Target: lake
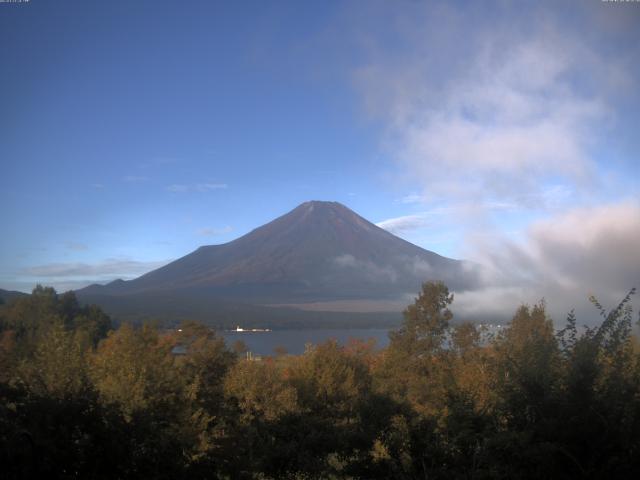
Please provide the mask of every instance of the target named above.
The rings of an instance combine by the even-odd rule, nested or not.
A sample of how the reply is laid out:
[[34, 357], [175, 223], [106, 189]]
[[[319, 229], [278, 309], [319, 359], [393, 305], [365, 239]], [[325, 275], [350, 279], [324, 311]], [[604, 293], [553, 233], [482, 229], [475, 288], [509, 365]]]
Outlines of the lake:
[[234, 342], [240, 340], [244, 342], [252, 353], [260, 355], [273, 355], [275, 347], [284, 347], [289, 354], [302, 354], [305, 350], [305, 344], [309, 343], [318, 344], [330, 339], [335, 339], [339, 344], [344, 345], [351, 339], [375, 339], [377, 348], [382, 348], [387, 346], [389, 342], [388, 334], [390, 329], [335, 329], [275, 330], [264, 332], [252, 332], [218, 331], [224, 338], [229, 348], [233, 346]]

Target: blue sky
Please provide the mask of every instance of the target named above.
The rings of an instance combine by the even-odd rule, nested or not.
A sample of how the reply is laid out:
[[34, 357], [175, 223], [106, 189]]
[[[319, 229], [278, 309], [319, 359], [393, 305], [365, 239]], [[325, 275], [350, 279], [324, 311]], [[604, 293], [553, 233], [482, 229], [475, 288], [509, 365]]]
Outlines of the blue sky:
[[[600, 2], [361, 2], [55, 1], [34, 0], [0, 6], [0, 144], [3, 232], [0, 248], [0, 287], [29, 291], [36, 281], [65, 289], [120, 277], [131, 278], [204, 245], [227, 242], [311, 199], [336, 200], [412, 242], [445, 255], [484, 262], [494, 270], [487, 287], [511, 299], [545, 295], [545, 289], [574, 288], [590, 259], [611, 253], [611, 230], [616, 250], [640, 258], [632, 242], [640, 230], [639, 134], [640, 3]], [[622, 262], [612, 257], [608, 265], [625, 265], [614, 284], [593, 280], [591, 288], [617, 295], [631, 280], [640, 279], [640, 261]], [[510, 270], [532, 270], [533, 284], [517, 284]], [[582, 258], [564, 266], [565, 250], [574, 251], [582, 247]]]

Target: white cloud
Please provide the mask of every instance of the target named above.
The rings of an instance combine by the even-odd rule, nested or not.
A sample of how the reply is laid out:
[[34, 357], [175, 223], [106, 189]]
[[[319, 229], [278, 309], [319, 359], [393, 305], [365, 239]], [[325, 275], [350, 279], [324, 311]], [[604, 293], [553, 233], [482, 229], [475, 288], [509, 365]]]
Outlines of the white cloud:
[[428, 198], [423, 195], [413, 194], [409, 194], [399, 199], [398, 202], [403, 204], [407, 204], [424, 203], [427, 199]]
[[173, 184], [166, 187], [166, 190], [175, 193], [198, 192], [204, 192], [223, 189], [227, 189], [228, 185], [225, 183], [199, 183], [197, 184]]
[[483, 288], [459, 294], [456, 299], [458, 311], [464, 313], [483, 311], [488, 314], [512, 309], [520, 302], [534, 302], [545, 297], [556, 320], [562, 321], [569, 310], [575, 307], [582, 315], [593, 316], [595, 312], [587, 302], [588, 295], [594, 294], [606, 305], [613, 307], [633, 287], [640, 287], [640, 204], [630, 201], [602, 206], [577, 208], [534, 223], [529, 228], [523, 241], [516, 243], [499, 236], [483, 243], [474, 238], [472, 258], [484, 264]]
[[376, 223], [377, 226], [386, 230], [391, 233], [396, 234], [424, 227], [428, 224], [427, 218], [423, 215], [405, 215], [407, 216], [402, 216], [385, 220], [381, 222]]
[[94, 283], [104, 284], [117, 279], [130, 280], [168, 263], [172, 260], [156, 261], [143, 261], [122, 257], [117, 258], [108, 258], [102, 261], [93, 263], [77, 262], [64, 262], [43, 264], [24, 268], [9, 277], [0, 278], [3, 284], [29, 293], [36, 284], [41, 284], [54, 287], [57, 291], [65, 291], [71, 289], [78, 289]]
[[494, 195], [509, 198], [524, 191], [537, 191], [537, 183], [552, 173], [573, 181], [579, 181], [589, 176], [592, 165], [586, 152], [589, 137], [587, 125], [603, 118], [605, 111], [598, 103], [568, 93], [566, 85], [556, 84], [557, 68], [570, 69], [547, 48], [535, 44], [522, 46], [526, 50], [536, 50], [529, 55], [541, 57], [540, 63], [549, 62], [555, 64], [553, 69], [541, 68], [534, 83], [506, 72], [513, 70], [527, 71], [536, 67], [523, 65], [517, 54], [491, 66], [476, 66], [454, 85], [435, 109], [416, 112], [415, 119], [402, 127], [399, 136], [400, 159], [425, 182], [434, 196], [450, 195], [454, 197]]
[[352, 254], [344, 254], [334, 258], [333, 262], [337, 267], [357, 270], [360, 274], [364, 274], [371, 280], [382, 283], [387, 282], [395, 283], [398, 279], [398, 273], [391, 267], [382, 267], [368, 260], [357, 259]]
[[394, 233], [415, 231], [428, 225], [430, 230], [467, 234], [474, 247], [454, 255], [484, 262], [484, 288], [456, 295], [458, 311], [512, 312], [520, 301], [534, 302], [545, 296], [555, 312], [564, 314], [574, 306], [590, 312], [587, 295], [592, 292], [610, 305], [621, 299], [632, 286], [640, 286], [639, 212], [637, 203], [620, 203], [622, 198], [637, 198], [627, 179], [634, 177], [636, 153], [616, 142], [636, 120], [638, 69], [638, 31], [626, 15], [639, 16], [639, 9], [629, 10], [623, 15], [611, 16], [610, 5], [571, 6], [575, 14], [568, 18], [564, 7], [551, 2], [483, 4], [468, 4], [463, 10], [449, 2], [417, 2], [398, 8], [374, 1], [366, 13], [358, 10], [353, 29], [363, 50], [360, 63], [352, 75], [368, 114], [386, 128], [381, 146], [399, 168], [400, 178], [412, 190], [396, 203], [421, 206], [428, 212], [435, 206], [449, 213], [436, 218], [420, 212], [379, 223]]
[[377, 226], [395, 234], [400, 234], [429, 226], [430, 227], [436, 225], [435, 217], [438, 217], [439, 226], [442, 220], [454, 215], [456, 219], [473, 216], [478, 210], [512, 211], [518, 208], [517, 204], [501, 201], [485, 201], [474, 204], [462, 204], [439, 207], [404, 216], [395, 217], [376, 223]]
[[507, 7], [499, 18], [481, 11], [463, 13], [446, 4], [429, 2], [387, 13], [397, 42], [388, 42], [388, 37], [369, 32], [363, 33], [366, 59], [354, 72], [355, 83], [369, 112], [385, 123], [388, 132], [383, 146], [399, 164], [409, 181], [420, 186], [422, 191], [402, 198], [400, 203], [461, 202], [473, 203], [489, 199], [518, 203], [538, 194], [550, 183], [566, 187], [571, 194], [598, 181], [592, 152], [616, 120], [608, 100], [614, 85], [625, 83], [615, 79], [625, 75], [616, 55], [604, 55], [586, 45], [581, 34], [555, 19], [542, 8], [532, 8], [528, 15], [517, 15]]

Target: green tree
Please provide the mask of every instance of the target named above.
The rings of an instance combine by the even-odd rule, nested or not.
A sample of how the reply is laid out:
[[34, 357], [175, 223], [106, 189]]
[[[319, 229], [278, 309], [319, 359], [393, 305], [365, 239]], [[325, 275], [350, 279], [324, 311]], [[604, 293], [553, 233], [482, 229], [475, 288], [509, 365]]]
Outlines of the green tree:
[[[5, 433], [0, 436], [0, 451], [7, 453], [3, 461], [3, 473], [9, 478], [62, 478], [73, 476], [88, 478], [111, 478], [121, 476], [124, 471], [121, 467], [126, 464], [126, 450], [114, 422], [104, 420], [109, 416], [98, 403], [92, 384], [89, 380], [86, 360], [94, 346], [84, 332], [75, 329], [72, 322], [65, 322], [64, 304], [52, 289], [36, 289], [33, 297], [21, 299], [12, 306], [12, 325], [15, 329], [2, 332], [1, 352], [3, 365], [9, 367], [0, 377], [0, 402], [5, 408], [0, 408], [0, 423]], [[115, 463], [104, 459], [110, 457], [121, 458], [120, 462]], [[16, 344], [16, 336], [21, 343]]]
[[17, 299], [5, 308], [3, 319], [3, 327], [5, 331], [12, 331], [15, 337], [17, 350], [20, 355], [27, 355], [32, 353], [39, 341], [47, 336], [51, 329], [61, 325], [67, 332], [72, 330], [85, 337], [87, 341], [95, 346], [100, 339], [104, 338], [111, 328], [111, 319], [96, 305], [80, 306], [74, 293], [69, 291], [59, 296], [53, 288], [37, 285], [31, 295]]
[[229, 429], [228, 409], [225, 402], [224, 385], [226, 375], [236, 362], [236, 355], [227, 349], [223, 339], [215, 334], [211, 328], [195, 322], [184, 322], [173, 337], [173, 342], [184, 351], [184, 355], [176, 356], [175, 362], [184, 385], [185, 403], [185, 419], [182, 424], [185, 437], [193, 439], [194, 446], [189, 462], [191, 475], [217, 468], [224, 462], [224, 456], [229, 454], [227, 433]]
[[632, 319], [630, 299], [635, 292], [633, 288], [617, 307], [607, 312], [594, 297], [590, 298], [604, 319], [601, 325], [587, 329], [580, 335], [575, 316], [571, 312], [566, 326], [559, 334], [564, 366], [564, 408], [559, 409], [563, 425], [557, 436], [567, 457], [571, 459], [568, 470], [570, 474], [596, 477], [606, 475], [620, 478], [634, 476], [640, 469], [640, 461], [637, 454], [640, 450], [640, 360], [631, 331]]
[[496, 407], [494, 413], [496, 427], [484, 446], [485, 465], [496, 477], [505, 478], [511, 477], [536, 478], [553, 476], [555, 461], [563, 455], [558, 443], [553, 441], [554, 432], [561, 427], [558, 422], [557, 411], [562, 396], [560, 350], [555, 335], [552, 320], [547, 316], [544, 301], [531, 307], [524, 305], [519, 307], [510, 323], [495, 340], [493, 346], [495, 351], [493, 388], [496, 393]]
[[51, 327], [62, 322], [58, 309], [58, 296], [54, 288], [37, 285], [30, 296], [18, 298], [5, 309], [4, 320], [5, 328], [14, 332], [17, 348], [20, 355], [25, 355], [33, 351], [40, 337], [45, 336]]
[[404, 320], [400, 329], [390, 333], [391, 348], [395, 350], [401, 350], [412, 356], [428, 355], [442, 348], [453, 316], [448, 307], [453, 301], [453, 296], [443, 282], [427, 282], [422, 285], [422, 291], [414, 303], [406, 308], [403, 313]]

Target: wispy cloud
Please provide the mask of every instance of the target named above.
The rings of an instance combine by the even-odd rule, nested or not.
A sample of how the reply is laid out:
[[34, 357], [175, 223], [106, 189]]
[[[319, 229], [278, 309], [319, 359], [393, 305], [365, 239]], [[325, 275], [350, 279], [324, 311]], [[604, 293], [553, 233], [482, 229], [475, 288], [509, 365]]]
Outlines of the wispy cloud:
[[199, 229], [197, 232], [198, 235], [203, 236], [216, 236], [223, 235], [230, 232], [234, 229], [230, 226], [225, 226], [220, 228], [211, 228], [207, 227]]
[[78, 242], [71, 242], [71, 241], [65, 243], [65, 247], [69, 250], [76, 251], [85, 251], [89, 248], [86, 244]]
[[128, 175], [123, 177], [123, 181], [127, 183], [140, 183], [145, 182], [149, 180], [149, 178], [145, 176], [132, 175]]
[[175, 157], [157, 157], [141, 162], [138, 166], [142, 169], [156, 168], [160, 167], [164, 167], [168, 165], [172, 165], [180, 162], [180, 159]]
[[414, 194], [410, 194], [405, 196], [404, 196], [397, 200], [397, 202], [404, 204], [409, 204], [424, 203], [427, 201], [427, 197], [423, 195]]
[[105, 188], [104, 184], [100, 183], [94, 183], [90, 184], [90, 186], [95, 189], [103, 189]]
[[175, 193], [179, 193], [186, 192], [190, 190], [190, 188], [188, 185], [178, 184], [173, 184], [166, 187], [166, 190]]
[[[529, 3], [469, 4], [462, 9], [450, 2], [415, 2], [400, 9], [375, 0], [366, 14], [359, 12], [354, 24], [362, 50], [361, 62], [351, 73], [368, 115], [384, 126], [383, 150], [399, 168], [399, 177], [409, 185], [412, 192], [396, 201], [414, 210], [379, 224], [397, 234], [427, 227], [467, 234], [471, 246], [459, 255], [486, 264], [484, 288], [456, 296], [458, 308], [512, 309], [519, 301], [536, 301], [545, 296], [557, 313], [585, 301], [588, 293], [600, 294], [609, 304], [640, 282], [640, 255], [637, 239], [640, 235], [640, 211], [637, 203], [622, 203], [622, 198], [638, 198], [620, 179], [621, 175], [633, 176], [632, 159], [637, 154], [611, 140], [628, 134], [628, 125], [636, 124], [640, 70], [636, 69], [640, 31], [630, 25], [638, 20], [639, 9], [612, 9], [598, 1], [573, 6], [570, 20], [564, 5], [544, 1]], [[436, 204], [450, 210], [450, 215], [434, 218], [414, 209], [429, 209]]]
[[[20, 291], [26, 293], [31, 293], [34, 288], [38, 283], [47, 286], [52, 286], [59, 292], [63, 292], [82, 288], [97, 282], [93, 282], [84, 280], [65, 280], [52, 282], [49, 278], [45, 281], [40, 280], [36, 281], [32, 280], [17, 280], [12, 277], [10, 278], [0, 278], [0, 283], [2, 284], [2, 288], [10, 290]], [[111, 281], [107, 280], [102, 283], [104, 283]]]
[[53, 279], [76, 278], [90, 278], [99, 281], [105, 278], [129, 278], [133, 276], [140, 275], [168, 263], [168, 261], [140, 261], [124, 258], [110, 258], [98, 263], [84, 263], [80, 262], [58, 263], [52, 263], [34, 266], [22, 269], [19, 273], [22, 276], [26, 276], [36, 278]]
[[415, 215], [409, 215], [392, 218], [376, 223], [377, 226], [386, 230], [394, 234], [402, 233], [424, 227], [429, 223], [426, 215], [422, 214]]
[[408, 215], [401, 216], [392, 218], [376, 223], [377, 226], [386, 230], [392, 233], [400, 235], [411, 231], [420, 229], [424, 227], [433, 225], [435, 218], [437, 217], [441, 223], [443, 217], [449, 216], [453, 214], [460, 215], [460, 210], [467, 208], [466, 206], [445, 206], [438, 207]]
[[366, 275], [370, 280], [382, 283], [390, 282], [393, 283], [397, 282], [398, 278], [398, 273], [391, 267], [382, 267], [369, 260], [364, 260], [356, 259], [353, 255], [345, 254], [334, 258], [333, 260], [333, 264], [340, 268], [349, 269], [356, 269], [362, 274]]
[[[481, 11], [474, 15], [443, 3], [429, 2], [389, 12], [400, 43], [405, 47], [399, 56], [397, 42], [387, 42], [387, 36], [365, 33], [367, 59], [353, 74], [369, 113], [385, 122], [388, 131], [384, 146], [411, 180], [419, 185], [424, 193], [405, 196], [400, 202], [409, 204], [436, 200], [474, 203], [482, 199], [518, 202], [538, 193], [550, 182], [570, 187], [571, 191], [585, 189], [598, 180], [593, 152], [613, 124], [615, 111], [609, 101], [615, 85], [625, 85], [621, 78], [630, 77], [621, 60], [622, 55], [600, 53], [600, 49], [587, 47], [581, 34], [535, 6], [527, 17], [506, 10], [498, 19]], [[465, 42], [453, 41], [465, 37]]]
[[225, 183], [198, 183], [196, 184], [172, 184], [167, 186], [166, 190], [173, 193], [200, 192], [205, 192], [223, 189], [227, 189], [228, 185]]

